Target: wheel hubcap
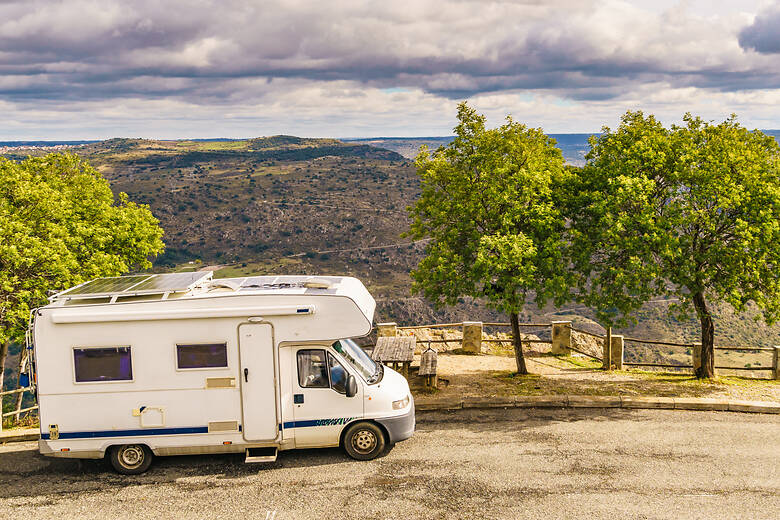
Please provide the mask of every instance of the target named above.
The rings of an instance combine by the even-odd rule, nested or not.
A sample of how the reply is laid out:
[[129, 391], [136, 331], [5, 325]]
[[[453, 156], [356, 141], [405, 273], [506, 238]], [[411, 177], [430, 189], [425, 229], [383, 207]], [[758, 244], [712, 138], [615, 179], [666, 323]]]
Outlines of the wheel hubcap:
[[128, 446], [122, 449], [121, 453], [119, 458], [123, 465], [127, 467], [132, 467], [140, 465], [143, 461], [144, 457], [143, 449], [139, 446]]
[[352, 445], [355, 450], [361, 453], [368, 453], [372, 451], [377, 444], [377, 439], [373, 431], [367, 430], [361, 430], [353, 436]]

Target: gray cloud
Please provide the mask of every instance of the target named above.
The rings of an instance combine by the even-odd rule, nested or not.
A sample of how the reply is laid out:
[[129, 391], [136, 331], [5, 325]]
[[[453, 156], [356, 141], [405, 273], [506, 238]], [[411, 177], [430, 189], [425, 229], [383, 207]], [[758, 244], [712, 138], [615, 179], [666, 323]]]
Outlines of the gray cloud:
[[[44, 98], [87, 99], [130, 96], [200, 98], [259, 97], [235, 86], [241, 78], [295, 78], [319, 81], [350, 80], [381, 88], [414, 87], [450, 98], [514, 89], [547, 89], [573, 99], [605, 99], [651, 78], [675, 85], [725, 89], [760, 88], [777, 80], [774, 75], [755, 74], [749, 83], [718, 81], [733, 70], [741, 57], [725, 44], [734, 35], [699, 20], [669, 20], [620, 2], [565, 2], [554, 5], [539, 1], [494, 3], [460, 1], [441, 9], [438, 2], [400, 2], [382, 6], [355, 1], [311, 2], [192, 1], [106, 0], [72, 0], [49, 2], [35, 0], [0, 4], [0, 72], [19, 81], [0, 82], [0, 96], [8, 100]], [[743, 31], [740, 41], [754, 42], [760, 50], [768, 47], [774, 14]]]
[[780, 53], [780, 7], [775, 7], [761, 12], [750, 26], [744, 28], [739, 34], [739, 42], [742, 47], [746, 49], [752, 49], [760, 53], [765, 53], [769, 54]]
[[[102, 121], [175, 114], [182, 110], [207, 119], [224, 112], [232, 120], [280, 120], [293, 106], [300, 117], [312, 122], [327, 116], [337, 121], [348, 111], [362, 110], [384, 116], [412, 103], [426, 103], [426, 114], [439, 114], [457, 99], [480, 97], [497, 112], [507, 113], [500, 103], [511, 102], [528, 114], [558, 104], [556, 115], [563, 122], [572, 111], [565, 103], [606, 111], [607, 104], [633, 107], [651, 97], [664, 108], [689, 89], [717, 96], [725, 104], [727, 94], [772, 92], [780, 81], [780, 56], [767, 53], [775, 11], [762, 12], [751, 26], [752, 16], [731, 9], [713, 14], [712, 6], [697, 14], [682, 6], [662, 10], [649, 0], [525, 0], [483, 1], [397, 0], [382, 3], [359, 0], [306, 1], [302, 0], [26, 0], [0, 2], [0, 110], [36, 110], [36, 125], [58, 120], [58, 111], [98, 110]], [[20, 127], [33, 126], [32, 119], [15, 123]], [[536, 108], [530, 106], [529, 96], [537, 96]], [[761, 103], [768, 105], [775, 101], [763, 96]]]

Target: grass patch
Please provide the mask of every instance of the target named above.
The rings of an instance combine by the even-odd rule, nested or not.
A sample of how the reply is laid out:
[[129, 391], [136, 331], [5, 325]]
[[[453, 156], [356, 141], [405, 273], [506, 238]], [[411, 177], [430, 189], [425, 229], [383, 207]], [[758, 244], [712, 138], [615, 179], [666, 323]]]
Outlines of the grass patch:
[[493, 377], [506, 384], [515, 395], [559, 395], [564, 394], [577, 395], [613, 396], [705, 397], [780, 401], [780, 382], [727, 376], [712, 380], [701, 380], [689, 374], [662, 373], [631, 370], [627, 371], [600, 372], [590, 377], [578, 373], [547, 375], [520, 375], [510, 372], [494, 373]]

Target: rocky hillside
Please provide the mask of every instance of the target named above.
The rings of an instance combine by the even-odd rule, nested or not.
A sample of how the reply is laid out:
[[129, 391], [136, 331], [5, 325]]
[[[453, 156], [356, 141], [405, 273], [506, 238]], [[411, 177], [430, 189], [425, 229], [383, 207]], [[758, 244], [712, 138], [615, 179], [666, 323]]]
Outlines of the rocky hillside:
[[[374, 145], [390, 145], [407, 155], [425, 139], [393, 139], [350, 141], [274, 136], [246, 140], [166, 141], [115, 139], [70, 148], [88, 159], [109, 180], [116, 191], [126, 191], [133, 200], [149, 204], [166, 231], [167, 252], [156, 260], [158, 270], [214, 266], [218, 276], [235, 276], [251, 272], [287, 274], [350, 274], [363, 279], [378, 301], [377, 319], [409, 324], [468, 320], [503, 321], [507, 318], [466, 297], [455, 307], [435, 310], [429, 302], [410, 294], [409, 271], [419, 262], [425, 244], [413, 244], [399, 235], [409, 227], [406, 209], [418, 195], [420, 186], [412, 163], [400, 154]], [[645, 338], [692, 341], [699, 335], [696, 320], [676, 321], [665, 312], [671, 302], [656, 301], [637, 314], [637, 324], [618, 331]], [[716, 335], [722, 344], [772, 345], [780, 343], [780, 328], [758, 324], [748, 317], [737, 316], [726, 306], [717, 306]], [[601, 330], [588, 309], [574, 305], [559, 309], [528, 306], [524, 318], [528, 321], [572, 320], [583, 327]], [[14, 150], [12, 158], [43, 151]]]

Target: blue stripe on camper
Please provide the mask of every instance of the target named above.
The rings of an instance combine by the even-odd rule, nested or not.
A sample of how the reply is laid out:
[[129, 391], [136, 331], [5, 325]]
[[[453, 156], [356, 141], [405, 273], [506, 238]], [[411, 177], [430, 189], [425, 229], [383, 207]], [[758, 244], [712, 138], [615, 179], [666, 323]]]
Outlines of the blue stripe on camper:
[[305, 427], [331, 426], [336, 425], [344, 425], [356, 419], [356, 417], [345, 417], [343, 418], [325, 419], [321, 419], [298, 421], [293, 421], [282, 423], [285, 429]]
[[[208, 426], [202, 427], [155, 428], [124, 430], [89, 431], [83, 432], [60, 432], [58, 440], [110, 437], [140, 436], [151, 435], [199, 434], [208, 433]], [[50, 433], [41, 433], [41, 439], [46, 440], [50, 439]], [[240, 424], [238, 431], [242, 431], [242, 427]]]
[[[79, 432], [60, 432], [58, 440], [71, 439], [101, 438], [104, 437], [122, 437], [156, 435], [197, 434], [208, 433], [208, 426], [202, 427], [155, 428], [142, 429], [122, 430], [89, 431]], [[358, 418], [354, 417], [343, 417], [345, 418], [323, 419], [285, 422], [279, 425], [285, 429], [326, 426], [345, 425]], [[50, 433], [41, 433], [41, 440], [50, 440]], [[242, 425], [239, 425], [239, 432], [242, 431]]]

